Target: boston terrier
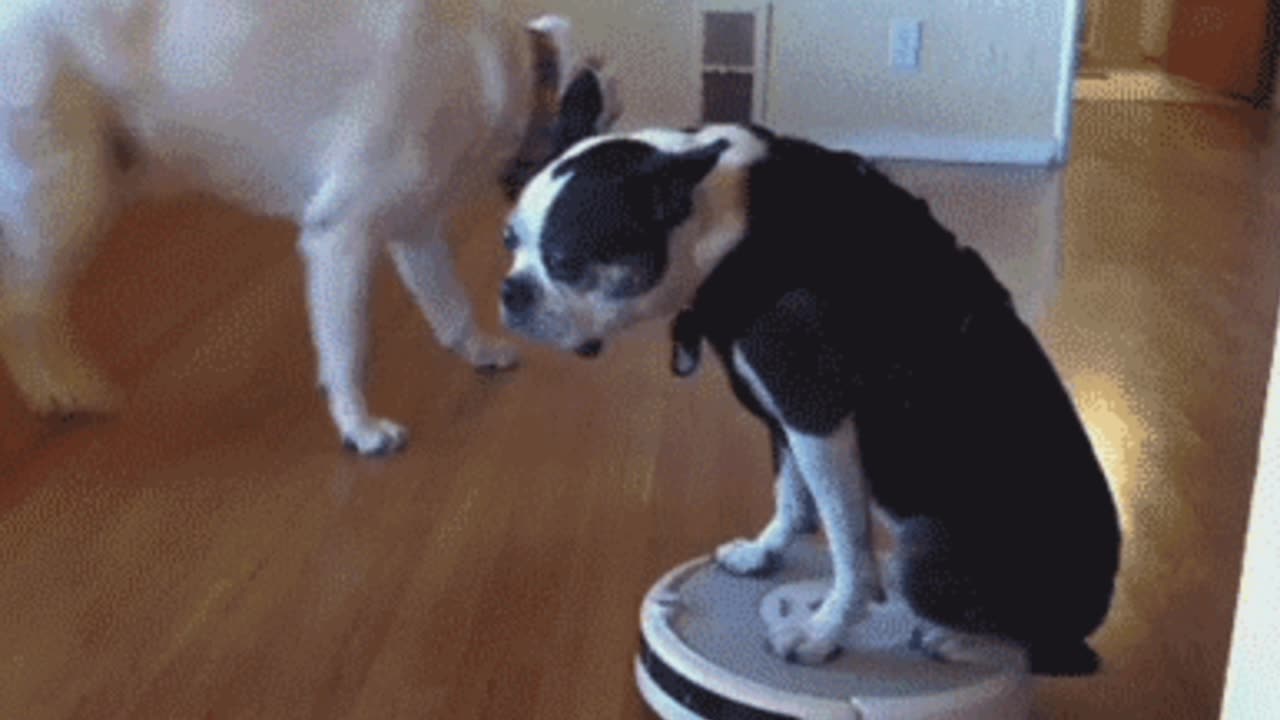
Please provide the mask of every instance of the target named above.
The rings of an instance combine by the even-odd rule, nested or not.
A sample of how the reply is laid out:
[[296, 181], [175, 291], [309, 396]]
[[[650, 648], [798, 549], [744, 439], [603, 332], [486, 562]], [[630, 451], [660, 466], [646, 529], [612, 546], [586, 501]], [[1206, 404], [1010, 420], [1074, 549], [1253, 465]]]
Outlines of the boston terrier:
[[[833, 560], [832, 587], [806, 624], [770, 636], [771, 650], [794, 661], [815, 665], [832, 656], [851, 627], [893, 584], [927, 625], [913, 636], [918, 648], [955, 660], [991, 636], [1023, 647], [1033, 673], [1089, 674], [1100, 662], [1085, 640], [1107, 616], [1118, 566], [1121, 535], [1113, 496], [1075, 407], [1054, 367], [987, 264], [936, 220], [924, 202], [898, 186], [863, 158], [754, 127], [716, 125], [685, 131], [658, 129], [593, 137], [578, 143], [533, 177], [516, 202], [504, 235], [514, 260], [500, 292], [504, 324], [528, 337], [586, 356], [600, 355], [611, 335], [644, 319], [672, 318], [673, 372], [684, 377], [696, 371], [704, 342], [721, 358], [735, 394], [770, 430], [776, 466], [776, 515], [756, 537], [728, 542], [715, 552], [720, 567], [735, 574], [767, 573], [797, 535], [824, 530]], [[871, 548], [873, 511], [896, 531], [891, 567], [881, 574]]]

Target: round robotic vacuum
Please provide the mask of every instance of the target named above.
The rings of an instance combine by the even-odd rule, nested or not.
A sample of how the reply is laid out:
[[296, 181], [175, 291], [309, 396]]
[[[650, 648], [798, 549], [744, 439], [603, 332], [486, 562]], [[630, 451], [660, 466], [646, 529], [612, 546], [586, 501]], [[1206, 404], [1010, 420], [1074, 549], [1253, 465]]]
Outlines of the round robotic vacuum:
[[642, 641], [634, 666], [639, 690], [650, 707], [665, 720], [926, 720], [1023, 720], [1030, 715], [1032, 688], [1021, 650], [1006, 648], [1016, 660], [998, 666], [939, 661], [914, 648], [911, 640], [921, 623], [902, 597], [891, 592], [887, 602], [873, 606], [870, 616], [853, 627], [841, 653], [824, 665], [812, 667], [790, 663], [770, 652], [766, 643], [770, 628], [801, 621], [815, 610], [829, 586], [830, 566], [827, 550], [816, 542], [796, 542], [784, 552], [780, 569], [767, 578], [738, 577], [720, 569], [711, 557], [698, 558], [671, 571], [650, 590], [641, 609]]

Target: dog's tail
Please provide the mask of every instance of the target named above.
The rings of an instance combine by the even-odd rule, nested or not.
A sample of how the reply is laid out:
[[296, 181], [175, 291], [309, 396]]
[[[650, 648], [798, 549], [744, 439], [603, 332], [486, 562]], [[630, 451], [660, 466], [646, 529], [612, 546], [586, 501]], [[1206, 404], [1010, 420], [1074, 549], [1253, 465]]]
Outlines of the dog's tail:
[[1034, 643], [1029, 647], [1030, 669], [1033, 674], [1049, 676], [1079, 676], [1092, 675], [1100, 669], [1101, 663], [1099, 656], [1085, 641], [1081, 640], [1076, 642], [1062, 641], [1049, 643], [1043, 642]]
[[515, 157], [511, 159], [501, 177], [500, 182], [509, 199], [514, 199], [522, 187], [543, 167], [577, 141], [610, 129], [621, 113], [616, 81], [601, 59], [591, 56], [581, 63], [577, 62], [572, 46], [569, 20], [559, 16], [550, 15], [537, 18], [527, 25], [533, 71], [532, 103], [525, 133]]

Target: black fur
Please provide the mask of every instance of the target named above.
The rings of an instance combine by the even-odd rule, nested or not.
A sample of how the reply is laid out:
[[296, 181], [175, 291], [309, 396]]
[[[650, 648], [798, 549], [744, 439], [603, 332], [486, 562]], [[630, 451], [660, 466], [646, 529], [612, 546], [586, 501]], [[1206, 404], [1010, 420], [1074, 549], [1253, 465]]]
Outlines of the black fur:
[[786, 424], [806, 433], [827, 434], [848, 416], [855, 419], [864, 467], [877, 503], [906, 521], [904, 585], [909, 599], [921, 614], [962, 629], [1002, 635], [1027, 646], [1035, 673], [1076, 674], [1094, 672], [1098, 659], [1084, 642], [1107, 614], [1119, 558], [1120, 530], [1109, 487], [1071, 400], [1047, 356], [1012, 307], [1008, 294], [976, 253], [961, 246], [931, 215], [926, 204], [892, 183], [862, 158], [754, 129], [770, 150], [749, 172], [749, 231], [700, 288], [677, 336], [684, 348], [693, 345], [688, 328], [702, 332], [724, 362], [739, 398], [758, 415], [765, 416], [730, 362], [731, 348], [737, 345], [771, 391]]

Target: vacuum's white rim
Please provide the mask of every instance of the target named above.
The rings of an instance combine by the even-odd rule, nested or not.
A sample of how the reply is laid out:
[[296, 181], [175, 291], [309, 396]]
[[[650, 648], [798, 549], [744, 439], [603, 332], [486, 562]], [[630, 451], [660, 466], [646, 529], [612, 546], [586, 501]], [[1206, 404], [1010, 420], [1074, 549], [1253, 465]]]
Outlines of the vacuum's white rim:
[[[976, 712], [988, 706], [981, 718], [1021, 720], [1030, 714], [1032, 690], [1029, 674], [1012, 671], [995, 674], [982, 682], [950, 691], [910, 697], [854, 697], [840, 700], [801, 695], [770, 687], [732, 673], [692, 650], [671, 628], [669, 618], [679, 609], [669, 594], [690, 575], [713, 560], [710, 556], [701, 556], [675, 567], [653, 585], [645, 597], [640, 615], [643, 638], [648, 650], [691, 685], [761, 712], [815, 720], [917, 720], [934, 717], [960, 717], [956, 710]], [[644, 695], [646, 686], [668, 703], [676, 703], [686, 713], [685, 718], [703, 719], [668, 695], [645, 670], [642, 657], [637, 659], [637, 681]]]
[[650, 651], [654, 653], [676, 673], [693, 685], [761, 712], [815, 720], [860, 720], [861, 715], [851, 702], [800, 695], [767, 686], [731, 673], [695, 652], [685, 644], [671, 628], [668, 619], [678, 608], [672, 606], [666, 596], [670, 589], [678, 587], [685, 578], [713, 560], [710, 556], [700, 556], [673, 569], [652, 586], [642, 605], [641, 622], [642, 633]]
[[857, 698], [853, 700], [862, 709], [865, 720], [923, 720], [933, 718], [980, 718], [984, 720], [1026, 720], [1031, 713], [1032, 688], [1029, 676], [1016, 673], [1004, 673], [984, 682], [948, 692], [902, 698]]

